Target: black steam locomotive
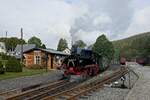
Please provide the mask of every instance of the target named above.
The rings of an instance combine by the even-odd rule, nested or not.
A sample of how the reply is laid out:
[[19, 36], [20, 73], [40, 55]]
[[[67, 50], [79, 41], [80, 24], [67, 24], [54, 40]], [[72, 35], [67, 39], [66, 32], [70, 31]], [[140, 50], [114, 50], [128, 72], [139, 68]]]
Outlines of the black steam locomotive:
[[96, 55], [91, 51], [93, 50], [86, 49], [82, 49], [74, 47], [72, 47], [72, 48], [71, 52], [72, 51], [70, 56], [66, 57], [63, 62], [61, 68], [62, 69], [64, 70], [64, 75], [62, 76], [67, 77], [71, 75], [74, 75], [80, 77], [84, 77], [84, 78], [97, 75], [98, 74], [103, 70], [107, 68], [107, 66], [104, 67], [103, 65], [101, 68], [100, 64], [102, 63], [100, 55], [98, 58], [98, 56], [94, 56]]

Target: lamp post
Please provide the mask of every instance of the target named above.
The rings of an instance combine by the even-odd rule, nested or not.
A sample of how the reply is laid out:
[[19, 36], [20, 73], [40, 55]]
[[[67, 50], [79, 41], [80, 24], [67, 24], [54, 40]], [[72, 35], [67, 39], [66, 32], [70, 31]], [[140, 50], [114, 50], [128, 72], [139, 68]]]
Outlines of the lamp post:
[[21, 63], [23, 63], [23, 28], [21, 28]]

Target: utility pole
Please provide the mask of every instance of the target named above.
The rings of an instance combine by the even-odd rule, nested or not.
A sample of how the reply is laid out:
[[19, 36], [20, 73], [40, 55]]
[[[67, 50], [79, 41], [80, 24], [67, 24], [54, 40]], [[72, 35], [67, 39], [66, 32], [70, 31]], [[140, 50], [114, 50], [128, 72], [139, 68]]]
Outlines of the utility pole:
[[5, 53], [7, 54], [6, 46], [7, 38], [7, 32], [6, 30], [5, 37], [5, 41], [4, 45], [5, 43], [5, 48], [6, 52]]
[[5, 35], [7, 39], [7, 32], [8, 34], [7, 30], [5, 34]]
[[21, 63], [23, 63], [23, 28], [21, 28]]

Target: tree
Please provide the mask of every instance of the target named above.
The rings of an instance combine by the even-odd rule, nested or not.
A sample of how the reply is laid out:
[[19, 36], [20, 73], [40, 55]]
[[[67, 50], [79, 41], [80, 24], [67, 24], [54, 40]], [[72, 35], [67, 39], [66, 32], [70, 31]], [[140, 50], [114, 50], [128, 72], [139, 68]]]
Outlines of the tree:
[[111, 42], [107, 39], [105, 35], [102, 35], [98, 37], [94, 45], [93, 44], [93, 48], [92, 48], [94, 53], [95, 53], [98, 58], [98, 62], [100, 66], [101, 65], [103, 67], [107, 66], [113, 58], [114, 52], [114, 48], [112, 42]]
[[150, 37], [145, 38], [143, 39], [145, 40], [143, 44], [141, 44], [142, 46], [143, 47], [139, 48], [140, 55], [138, 56], [143, 57], [149, 57], [150, 55]]
[[85, 48], [86, 46], [86, 44], [81, 40], [77, 40], [79, 41], [76, 41], [74, 45], [75, 45], [80, 48]]
[[114, 48], [112, 43], [107, 39], [105, 35], [102, 35], [98, 37], [93, 47], [93, 51], [97, 54], [103, 56], [101, 57], [106, 57], [110, 59], [112, 59], [114, 54]]
[[43, 45], [42, 43], [41, 48], [46, 49], [46, 45], [44, 43]]
[[[146, 32], [148, 33], [145, 33], [133, 36], [125, 39], [114, 41], [113, 40], [113, 44], [115, 48], [116, 49], [120, 49], [120, 56], [122, 56], [126, 57], [127, 60], [130, 60], [138, 58], [144, 58], [149, 57], [150, 53], [150, 48], [149, 50], [150, 46], [150, 32]], [[115, 55], [116, 53], [118, 51], [115, 51]]]
[[42, 44], [41, 40], [38, 38], [34, 36], [35, 37], [31, 37], [28, 41], [28, 44], [35, 44], [36, 46], [36, 47], [40, 48]]
[[114, 48], [114, 61], [118, 63], [119, 63], [120, 59], [120, 54], [121, 56], [120, 52], [120, 48]]
[[4, 42], [6, 46], [6, 49], [9, 50], [14, 50], [15, 48], [18, 44], [23, 44], [21, 43], [25, 44], [26, 43], [25, 40], [18, 39], [17, 37], [12, 37], [10, 38], [0, 38], [0, 42]]
[[57, 48], [58, 51], [62, 51], [66, 49], [67, 47], [68, 49], [68, 45], [66, 40], [62, 38], [59, 40], [59, 42]]

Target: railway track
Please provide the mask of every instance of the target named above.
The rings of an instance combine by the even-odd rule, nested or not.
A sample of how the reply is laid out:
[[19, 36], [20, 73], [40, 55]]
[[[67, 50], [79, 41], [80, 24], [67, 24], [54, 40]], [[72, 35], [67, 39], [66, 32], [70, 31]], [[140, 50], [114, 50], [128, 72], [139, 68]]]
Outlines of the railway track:
[[49, 91], [54, 88], [60, 86], [61, 86], [65, 84], [69, 82], [68, 81], [62, 80], [61, 81], [57, 81], [46, 85], [41, 86], [37, 88], [22, 92], [20, 92], [16, 94], [10, 96], [6, 95], [8, 96], [4, 98], [7, 100], [21, 100], [26, 99], [26, 100], [30, 98], [36, 96], [34, 95], [41, 94], [43, 92]]
[[0, 96], [7, 97], [13, 95], [18, 94], [22, 92], [28, 91], [28, 90], [36, 88], [46, 84], [48, 83], [38, 83], [40, 84], [32, 85], [27, 87], [14, 89], [8, 91], [2, 92], [1, 91]]
[[0, 96], [7, 97], [8, 96], [17, 94], [22, 92], [22, 90], [20, 89], [14, 89], [9, 91], [3, 92], [2, 93], [1, 91]]
[[[8, 93], [5, 94], [5, 99], [8, 100], [41, 100], [53, 100], [62, 99], [73, 100], [80, 96], [85, 94], [93, 90], [97, 89], [102, 88], [104, 84], [113, 82], [114, 81], [120, 78], [120, 77], [128, 72], [127, 68], [122, 68], [120, 69], [116, 69], [118, 70], [114, 71], [109, 75], [105, 75], [102, 77], [86, 84], [80, 84], [77, 82], [71, 82], [64, 80], [54, 82], [54, 83], [43, 85], [39, 87], [22, 92], [20, 92], [16, 89], [17, 90], [13, 90]], [[25, 88], [24, 90], [26, 90]]]
[[50, 95], [53, 95], [61, 92], [69, 89], [72, 88], [78, 84], [80, 83], [72, 82], [67, 82], [67, 83], [60, 86], [55, 87], [50, 89], [50, 90], [43, 92], [41, 92], [41, 93], [28, 98], [25, 99], [27, 100], [39, 100], [46, 97]]
[[110, 83], [118, 79], [122, 76], [128, 73], [128, 69], [124, 68], [123, 70], [122, 68], [112, 73], [111, 75], [105, 76], [106, 77], [100, 80], [96, 81], [95, 81], [91, 83], [84, 85], [78, 86], [65, 91], [60, 92], [56, 94], [48, 96], [42, 99], [43, 100], [60, 100], [58, 99], [62, 100], [60, 99], [69, 100], [77, 100], [78, 98], [79, 97], [88, 93], [94, 90], [102, 88], [104, 85], [105, 84]]

